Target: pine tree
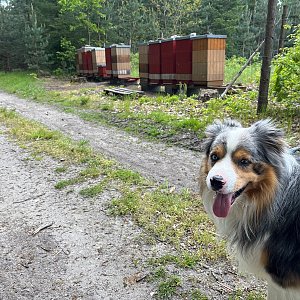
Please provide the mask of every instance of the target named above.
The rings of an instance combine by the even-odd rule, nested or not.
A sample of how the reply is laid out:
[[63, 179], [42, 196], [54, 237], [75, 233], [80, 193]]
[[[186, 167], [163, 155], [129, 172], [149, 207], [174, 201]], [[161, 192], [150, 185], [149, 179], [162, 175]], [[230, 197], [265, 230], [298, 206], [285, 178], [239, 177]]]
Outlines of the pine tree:
[[37, 17], [32, 5], [31, 6], [31, 13], [29, 16], [29, 20], [28, 24], [26, 24], [24, 33], [25, 41], [25, 48], [26, 50], [25, 61], [27, 64], [29, 69], [39, 72], [47, 67], [49, 63], [48, 60], [49, 56], [46, 51], [48, 45], [48, 41], [46, 36], [44, 32], [44, 27], [37, 24]]

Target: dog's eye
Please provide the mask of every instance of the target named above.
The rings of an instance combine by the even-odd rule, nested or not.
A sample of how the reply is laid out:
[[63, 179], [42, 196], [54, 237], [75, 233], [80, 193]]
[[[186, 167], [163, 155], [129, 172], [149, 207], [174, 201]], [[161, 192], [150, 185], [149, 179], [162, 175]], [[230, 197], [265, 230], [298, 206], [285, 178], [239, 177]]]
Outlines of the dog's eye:
[[241, 159], [239, 162], [239, 163], [242, 167], [246, 167], [250, 165], [251, 164], [250, 160], [246, 159]]
[[211, 154], [210, 158], [212, 162], [214, 162], [218, 161], [219, 158], [218, 157], [216, 154]]

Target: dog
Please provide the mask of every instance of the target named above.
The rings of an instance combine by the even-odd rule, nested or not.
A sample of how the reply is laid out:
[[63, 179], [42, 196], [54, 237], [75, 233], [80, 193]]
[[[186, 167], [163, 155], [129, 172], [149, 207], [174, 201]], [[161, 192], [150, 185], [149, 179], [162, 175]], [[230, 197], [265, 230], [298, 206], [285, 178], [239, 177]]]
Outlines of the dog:
[[218, 233], [224, 237], [229, 243], [229, 249], [235, 253], [241, 270], [246, 271], [266, 280], [268, 284], [268, 300], [300, 299], [300, 165], [292, 150], [287, 147], [282, 130], [278, 129], [271, 120], [261, 120], [246, 128], [237, 121], [228, 119], [223, 122], [217, 120], [206, 128], [206, 139], [204, 143], [204, 154], [201, 163], [199, 181], [200, 191], [204, 204], [205, 209], [216, 225]]

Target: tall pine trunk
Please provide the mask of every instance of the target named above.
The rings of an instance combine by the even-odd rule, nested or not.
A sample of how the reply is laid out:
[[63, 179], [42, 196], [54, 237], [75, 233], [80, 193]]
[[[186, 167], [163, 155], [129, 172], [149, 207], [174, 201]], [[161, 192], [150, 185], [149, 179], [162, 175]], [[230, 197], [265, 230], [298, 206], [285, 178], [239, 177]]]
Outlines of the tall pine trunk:
[[275, 0], [268, 0], [268, 10], [266, 27], [265, 34], [265, 39], [262, 64], [258, 98], [257, 114], [266, 110], [268, 103], [268, 96], [270, 77], [273, 46], [273, 42], [275, 25], [275, 13], [277, 1]]

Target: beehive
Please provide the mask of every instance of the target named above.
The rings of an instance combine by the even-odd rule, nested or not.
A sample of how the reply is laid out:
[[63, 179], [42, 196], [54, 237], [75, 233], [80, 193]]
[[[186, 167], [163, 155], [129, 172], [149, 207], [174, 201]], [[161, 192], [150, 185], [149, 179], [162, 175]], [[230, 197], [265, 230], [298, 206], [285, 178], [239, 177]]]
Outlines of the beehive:
[[132, 48], [128, 45], [118, 44], [120, 45], [112, 45], [111, 48], [111, 52], [112, 72], [112, 76], [115, 78], [125, 78], [129, 76], [130, 74], [131, 67], [130, 62], [130, 48]]
[[105, 54], [105, 50], [104, 48], [96, 47], [91, 50], [92, 60], [92, 70], [93, 74], [97, 74], [98, 72], [98, 67], [101, 66], [106, 66]]
[[108, 78], [106, 67], [107, 66], [98, 66], [98, 76], [101, 78]]
[[178, 37], [174, 40], [176, 40], [176, 55], [175, 59], [176, 63], [176, 73], [175, 78], [177, 83], [191, 83], [192, 79], [192, 43], [191, 36], [189, 35], [187, 36]]
[[161, 41], [161, 79], [163, 84], [170, 84], [175, 83], [176, 67], [176, 44], [175, 37], [172, 37], [172, 38], [164, 40]]
[[199, 35], [191, 38], [192, 42], [192, 80], [194, 84], [202, 85], [210, 87], [221, 86], [224, 80], [225, 53], [226, 41], [226, 36], [222, 35]]
[[77, 50], [77, 51], [79, 70], [80, 74], [84, 74], [85, 75], [90, 74], [88, 73], [92, 71], [92, 58], [90, 52], [93, 48], [94, 47], [88, 46], [84, 46]]
[[143, 43], [139, 45], [139, 75], [141, 79], [148, 79], [149, 77], [149, 68], [148, 57], [149, 47], [148, 43]]
[[76, 73], [79, 75], [83, 73], [82, 57], [80, 49], [77, 49], [75, 56], [76, 62]]
[[157, 41], [150, 41], [149, 44], [149, 50], [148, 54], [149, 64], [149, 83], [152, 84], [157, 84], [161, 83], [161, 41], [159, 40]]
[[112, 75], [112, 69], [111, 52], [111, 47], [109, 46], [110, 47], [106, 47], [105, 50], [106, 65], [106, 69], [107, 77], [111, 77]]

